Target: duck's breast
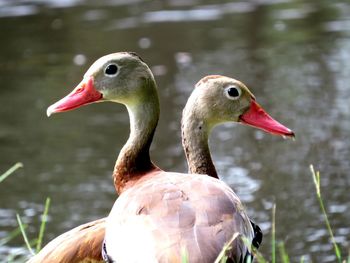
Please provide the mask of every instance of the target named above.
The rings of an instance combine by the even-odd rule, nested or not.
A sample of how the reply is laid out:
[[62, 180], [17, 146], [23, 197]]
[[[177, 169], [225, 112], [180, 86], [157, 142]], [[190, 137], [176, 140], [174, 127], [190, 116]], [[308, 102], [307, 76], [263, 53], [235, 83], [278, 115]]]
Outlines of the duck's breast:
[[[106, 235], [106, 246], [108, 255], [117, 262], [181, 262], [182, 255], [187, 254], [190, 262], [214, 262], [226, 242], [237, 232], [251, 240], [253, 232], [250, 222], [238, 198], [230, 188], [222, 182], [205, 175], [196, 175], [161, 172], [148, 178], [146, 177], [125, 192], [117, 199], [107, 220]], [[232, 245], [239, 247], [239, 254], [232, 257], [239, 258], [246, 250], [240, 238]]]

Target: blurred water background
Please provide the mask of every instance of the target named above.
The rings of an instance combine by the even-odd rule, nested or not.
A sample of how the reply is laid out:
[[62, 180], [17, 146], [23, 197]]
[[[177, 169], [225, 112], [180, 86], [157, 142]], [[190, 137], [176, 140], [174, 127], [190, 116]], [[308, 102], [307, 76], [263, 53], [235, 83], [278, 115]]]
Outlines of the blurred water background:
[[[301, 256], [313, 262], [335, 262], [334, 254], [317, 201], [309, 168], [311, 162], [322, 174], [322, 190], [330, 220], [344, 255], [348, 255], [350, 236], [350, 174], [350, 5], [348, 1], [316, 1], [266, 0], [238, 1], [183, 0], [150, 1], [134, 0], [86, 1], [80, 0], [0, 0], [0, 171], [4, 171], [17, 161], [23, 162], [24, 168], [0, 184], [0, 240], [17, 227], [16, 213], [20, 214], [28, 226], [28, 235], [32, 238], [36, 237], [45, 198], [49, 196], [52, 201], [45, 242], [75, 226], [107, 215], [116, 197], [111, 178], [112, 169], [118, 153], [128, 136], [129, 128], [127, 112], [123, 106], [107, 103], [89, 106], [48, 119], [45, 114], [46, 108], [73, 89], [91, 63], [103, 55], [118, 51], [137, 51], [154, 71], [159, 88], [161, 103], [161, 117], [152, 148], [152, 157], [159, 166], [167, 170], [186, 172], [186, 167], [180, 140], [180, 119], [182, 109], [196, 82], [206, 74], [223, 74], [242, 80], [255, 94], [259, 103], [275, 118], [296, 132], [296, 141], [285, 140], [248, 127], [233, 124], [217, 127], [211, 137], [211, 151], [221, 178], [234, 188], [246, 206], [249, 214], [261, 227], [265, 235], [261, 251], [268, 259], [270, 254], [271, 222], [271, 209], [275, 202], [277, 207], [276, 220], [277, 239], [284, 242], [292, 261], [299, 261]], [[20, 236], [0, 248], [0, 261], [6, 261], [9, 254], [25, 254], [24, 243]]]

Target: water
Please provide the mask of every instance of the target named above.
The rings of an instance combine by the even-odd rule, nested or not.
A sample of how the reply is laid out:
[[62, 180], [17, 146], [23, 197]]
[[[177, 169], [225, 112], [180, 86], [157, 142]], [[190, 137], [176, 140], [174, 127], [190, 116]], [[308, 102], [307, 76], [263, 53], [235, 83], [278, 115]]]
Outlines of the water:
[[[115, 194], [111, 179], [111, 174], [117, 154], [128, 136], [128, 117], [124, 107], [110, 103], [94, 105], [48, 118], [45, 113], [48, 106], [69, 92], [81, 79], [84, 72], [96, 58], [112, 52], [130, 50], [138, 52], [150, 66], [155, 74], [161, 99], [161, 117], [152, 148], [152, 157], [163, 170], [187, 171], [180, 142], [180, 118], [182, 109], [195, 83], [206, 74], [222, 74], [237, 78], [246, 83], [255, 94], [259, 103], [275, 118], [295, 131], [297, 140], [284, 140], [247, 127], [231, 124], [216, 128], [209, 142], [220, 177], [235, 189], [245, 204], [250, 216], [262, 227], [265, 237], [261, 251], [268, 259], [270, 254], [271, 212], [274, 203], [277, 207], [276, 220], [277, 240], [283, 241], [292, 260], [299, 261], [300, 257], [318, 262], [334, 262], [335, 258], [318, 204], [309, 168], [311, 162], [320, 171], [323, 197], [335, 235], [344, 255], [348, 255], [350, 236], [349, 160], [350, 104], [350, 7], [347, 1], [253, 1], [249, 2], [209, 1], [43, 1], [0, 1], [0, 8], [0, 84], [0, 171], [4, 171], [17, 161], [23, 162], [24, 168], [0, 184], [0, 240], [17, 227], [15, 214], [19, 213], [27, 225], [30, 238], [36, 237], [45, 199], [48, 195], [52, 200], [45, 242], [75, 226], [107, 215], [115, 199]], [[25, 253], [22, 238], [18, 237], [0, 248], [0, 261], [5, 261], [9, 253]]]

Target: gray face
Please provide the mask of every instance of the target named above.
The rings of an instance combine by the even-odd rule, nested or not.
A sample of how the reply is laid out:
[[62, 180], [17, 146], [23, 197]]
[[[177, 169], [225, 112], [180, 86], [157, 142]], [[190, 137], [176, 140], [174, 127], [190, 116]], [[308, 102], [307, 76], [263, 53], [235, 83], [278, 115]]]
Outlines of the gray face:
[[144, 97], [149, 92], [153, 93], [146, 84], [149, 81], [154, 81], [152, 73], [146, 64], [137, 56], [132, 53], [121, 52], [123, 53], [115, 53], [100, 58], [91, 66], [84, 76], [84, 78], [90, 77], [94, 78], [94, 88], [103, 94], [103, 99], [117, 102], [125, 104], [129, 104], [136, 100]]
[[255, 98], [253, 95], [244, 84], [237, 80], [222, 76], [208, 76], [197, 83], [196, 87], [189, 100], [196, 104], [194, 108], [198, 109], [197, 112], [204, 121], [211, 127], [224, 122], [235, 121], [239, 121], [239, 116], [246, 112], [249, 109], [251, 100]]

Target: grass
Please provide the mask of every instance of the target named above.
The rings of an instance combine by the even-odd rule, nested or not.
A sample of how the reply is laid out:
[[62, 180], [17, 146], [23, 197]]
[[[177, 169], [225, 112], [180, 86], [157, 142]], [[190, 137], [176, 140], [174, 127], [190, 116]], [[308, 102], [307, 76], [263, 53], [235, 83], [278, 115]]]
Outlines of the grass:
[[[14, 174], [15, 171], [23, 167], [23, 164], [19, 162], [15, 164], [10, 168], [2, 174], [0, 176], [0, 183], [2, 182], [11, 175]], [[0, 246], [2, 246], [6, 244], [19, 235], [21, 232], [20, 228], [18, 226], [18, 228], [12, 231], [9, 235], [4, 238], [0, 239]], [[26, 225], [22, 225], [24, 231], [27, 226]]]
[[[39, 252], [41, 248], [47, 221], [50, 203], [50, 198], [47, 198], [45, 204], [44, 212], [42, 214], [38, 237], [30, 241], [29, 240], [26, 231], [27, 225], [22, 223], [20, 215], [16, 214], [17, 221], [19, 226], [4, 238], [0, 239], [0, 246], [2, 246], [9, 242], [16, 237], [21, 234], [22, 234], [25, 244], [30, 254], [34, 255]], [[0, 183], [2, 182], [11, 175], [18, 169], [23, 167], [23, 163], [15, 163], [12, 167], [2, 174], [0, 176]], [[9, 255], [6, 262], [11, 262], [15, 260], [16, 255]], [[25, 258], [21, 258], [17, 261], [25, 261]], [[35, 251], [32, 247], [33, 243], [35, 246]]]
[[[321, 193], [321, 186], [320, 184], [321, 180], [320, 171], [315, 171], [313, 165], [310, 165], [310, 169], [316, 191], [316, 196], [318, 200], [320, 207], [322, 213], [324, 218], [328, 233], [331, 239], [332, 244], [334, 248], [334, 252], [336, 259], [338, 263], [350, 263], [350, 250], [347, 259], [343, 258], [340, 250], [338, 245], [335, 240], [332, 228], [326, 211]], [[275, 219], [276, 207], [274, 204], [272, 211], [272, 236], [271, 240], [272, 244], [271, 253], [272, 262], [275, 263], [276, 261], [276, 245], [280, 256], [280, 262], [287, 263], [291, 262], [287, 253], [284, 246], [284, 243], [282, 242], [277, 243], [275, 237], [276, 230], [275, 223]], [[265, 263], [266, 261], [265, 259], [261, 260], [261, 257], [257, 257], [257, 261], [260, 263]], [[304, 257], [301, 257], [299, 262], [303, 263], [305, 262]]]
[[[0, 242], [0, 247], [4, 245], [10, 241], [14, 238], [21, 234], [21, 231], [19, 227], [9, 233], [6, 237], [1, 239]], [[28, 226], [24, 225], [24, 229]]]
[[38, 253], [41, 249], [42, 245], [42, 241], [43, 239], [46, 226], [46, 225], [48, 218], [48, 214], [51, 200], [48, 196], [45, 203], [45, 206], [43, 214], [41, 219], [41, 223], [38, 238], [37, 237], [36, 253]]
[[[335, 256], [338, 263], [350, 263], [350, 249], [347, 258], [343, 257], [340, 250], [338, 245], [335, 240], [333, 232], [324, 204], [321, 193], [321, 186], [320, 184], [321, 180], [320, 171], [315, 171], [313, 165], [310, 165], [310, 169], [316, 191], [316, 195], [320, 206], [321, 211], [323, 215], [328, 233], [331, 239], [332, 244], [334, 249]], [[288, 254], [286, 250], [283, 242], [276, 242], [276, 225], [275, 221], [276, 207], [275, 204], [272, 209], [272, 215], [271, 238], [271, 262], [274, 263], [279, 262], [286, 263], [290, 263], [291, 261]], [[229, 244], [233, 242], [231, 240], [223, 249], [215, 263], [223, 263], [227, 260], [225, 257], [227, 251], [230, 247]], [[257, 251], [253, 251], [255, 254], [256, 261], [259, 263], [268, 263], [269, 261], [265, 259], [261, 253]], [[276, 249], [278, 252], [280, 257], [280, 261], [276, 261]], [[301, 257], [299, 263], [306, 263], [304, 257]], [[234, 235], [235, 239], [238, 235]], [[246, 239], [246, 244], [248, 243]]]
[[232, 237], [224, 247], [218, 256], [214, 263], [224, 263], [226, 262], [228, 257], [227, 258], [227, 253], [231, 247], [232, 243], [239, 237], [239, 233], [235, 233]]
[[19, 162], [15, 164], [5, 172], [1, 175], [0, 176], [0, 183], [4, 181], [6, 178], [12, 174], [18, 169], [23, 167], [23, 164]]
[[334, 236], [328, 217], [326, 212], [321, 194], [320, 179], [320, 172], [318, 171], [315, 172], [313, 165], [310, 165], [310, 169], [313, 176], [314, 183], [316, 188], [317, 199], [318, 199], [321, 210], [324, 217], [328, 232], [331, 238], [332, 243], [334, 248], [334, 250], [338, 263], [340, 263], [342, 262], [342, 258], [340, 250], [335, 240]]
[[276, 208], [276, 204], [274, 204], [272, 210], [272, 230], [271, 247], [271, 251], [272, 263], [275, 263], [276, 261], [276, 237], [275, 239], [276, 233], [275, 220]]
[[[41, 220], [40, 228], [39, 232], [38, 237], [30, 242], [27, 236], [26, 232], [19, 214], [15, 215], [17, 216], [17, 221], [25, 243], [28, 250], [31, 255], [35, 255], [37, 253], [41, 250], [42, 242], [43, 239], [47, 221], [49, 208], [50, 204], [50, 199], [49, 197], [46, 199], [44, 211]], [[32, 247], [31, 243], [34, 243], [36, 247], [35, 250]]]
[[34, 251], [32, 249], [28, 239], [25, 231], [24, 226], [20, 217], [18, 214], [16, 214], [17, 220], [20, 230], [20, 232], [21, 232], [24, 239], [24, 241], [29, 251], [32, 255], [35, 255]]

